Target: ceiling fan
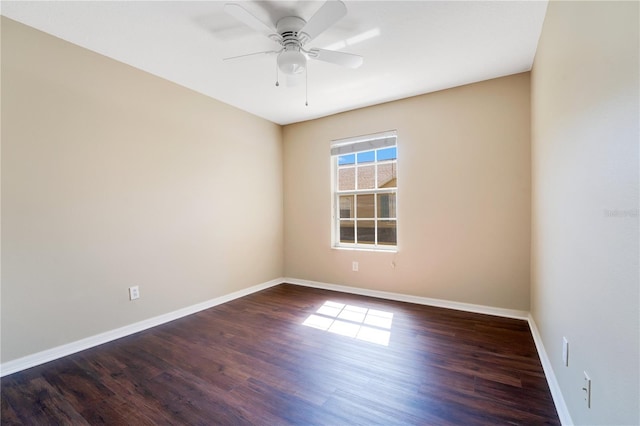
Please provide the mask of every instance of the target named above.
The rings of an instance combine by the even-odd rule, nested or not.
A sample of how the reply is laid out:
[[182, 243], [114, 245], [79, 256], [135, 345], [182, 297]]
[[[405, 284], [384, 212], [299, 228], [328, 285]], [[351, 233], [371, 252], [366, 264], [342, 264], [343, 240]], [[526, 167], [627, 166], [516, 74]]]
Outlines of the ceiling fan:
[[[223, 7], [227, 13], [254, 30], [264, 35], [280, 45], [280, 49], [253, 53], [223, 59], [230, 60], [249, 56], [267, 54], [277, 54], [277, 67], [282, 73], [295, 76], [306, 72], [307, 59], [319, 60], [340, 65], [351, 68], [358, 68], [363, 62], [363, 57], [359, 55], [317, 48], [305, 49], [305, 45], [310, 42], [346, 15], [347, 11], [345, 4], [339, 0], [330, 0], [325, 2], [309, 21], [297, 16], [287, 16], [280, 19], [274, 24], [263, 22], [237, 3], [228, 3]], [[276, 80], [276, 85], [280, 84]]]

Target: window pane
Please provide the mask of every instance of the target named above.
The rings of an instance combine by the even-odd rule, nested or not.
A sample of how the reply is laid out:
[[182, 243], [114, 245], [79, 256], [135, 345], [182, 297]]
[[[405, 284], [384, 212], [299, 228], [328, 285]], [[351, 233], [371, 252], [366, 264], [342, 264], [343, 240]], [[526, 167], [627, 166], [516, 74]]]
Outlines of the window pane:
[[354, 226], [355, 225], [354, 221], [340, 221], [340, 243], [355, 243], [354, 235], [355, 237]]
[[355, 168], [340, 168], [338, 171], [338, 189], [342, 191], [347, 190], [355, 190]]
[[397, 243], [396, 221], [378, 221], [378, 244], [383, 245], [396, 245]]
[[349, 195], [347, 196], [340, 196], [339, 201], [339, 218], [353, 218], [354, 216], [353, 212], [354, 202], [354, 195]]
[[338, 163], [339, 165], [343, 165], [354, 164], [355, 162], [355, 154], [349, 154], [347, 155], [343, 155], [338, 157]]
[[375, 151], [368, 151], [364, 152], [361, 152], [357, 154], [357, 162], [359, 163], [374, 162], [375, 160]]
[[377, 160], [380, 161], [395, 159], [397, 158], [397, 154], [396, 147], [389, 147], [391, 148], [386, 148], [378, 150], [377, 153]]
[[361, 166], [357, 168], [357, 189], [374, 189], [375, 171], [375, 165], [370, 165], [368, 166]]
[[379, 218], [396, 218], [396, 193], [389, 193], [387, 194], [378, 194], [378, 201], [377, 205]]
[[397, 187], [397, 166], [396, 162], [392, 162], [394, 163], [381, 164], [377, 166], [378, 170], [377, 184], [377, 188], [393, 188]]
[[374, 221], [362, 221], [358, 220], [357, 223], [357, 229], [358, 243], [363, 244], [375, 244], [375, 228]]
[[374, 194], [366, 194], [364, 195], [357, 195], [357, 218], [374, 218]]

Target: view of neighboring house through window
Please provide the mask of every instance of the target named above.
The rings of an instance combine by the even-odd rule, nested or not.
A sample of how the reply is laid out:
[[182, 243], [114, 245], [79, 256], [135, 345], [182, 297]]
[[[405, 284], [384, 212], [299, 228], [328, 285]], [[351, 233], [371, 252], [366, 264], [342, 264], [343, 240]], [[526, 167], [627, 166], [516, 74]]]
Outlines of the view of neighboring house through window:
[[333, 141], [331, 151], [334, 170], [334, 246], [341, 247], [390, 250], [397, 246], [397, 216], [396, 209], [397, 187], [397, 156], [396, 131], [354, 138]]

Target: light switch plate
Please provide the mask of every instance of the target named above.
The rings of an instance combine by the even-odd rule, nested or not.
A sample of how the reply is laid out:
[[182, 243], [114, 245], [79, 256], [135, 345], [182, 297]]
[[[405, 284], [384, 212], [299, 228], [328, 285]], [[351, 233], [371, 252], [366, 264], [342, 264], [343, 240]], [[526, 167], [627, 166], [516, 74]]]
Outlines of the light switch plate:
[[588, 408], [591, 408], [591, 379], [587, 373], [588, 372], [584, 371], [584, 384], [583, 388], [584, 394], [584, 399]]
[[139, 298], [140, 297], [139, 288], [138, 286], [134, 286], [129, 288], [129, 294], [130, 300], [134, 300]]

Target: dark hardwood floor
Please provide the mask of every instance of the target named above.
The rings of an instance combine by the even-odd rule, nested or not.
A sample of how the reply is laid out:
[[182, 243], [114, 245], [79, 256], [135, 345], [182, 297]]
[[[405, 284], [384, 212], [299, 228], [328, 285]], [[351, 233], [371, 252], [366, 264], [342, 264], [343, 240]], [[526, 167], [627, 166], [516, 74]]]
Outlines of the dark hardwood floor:
[[175, 321], [1, 379], [1, 421], [3, 425], [122, 424], [279, 425], [283, 424], [364, 425], [455, 425], [560, 424], [527, 322], [283, 284]]

